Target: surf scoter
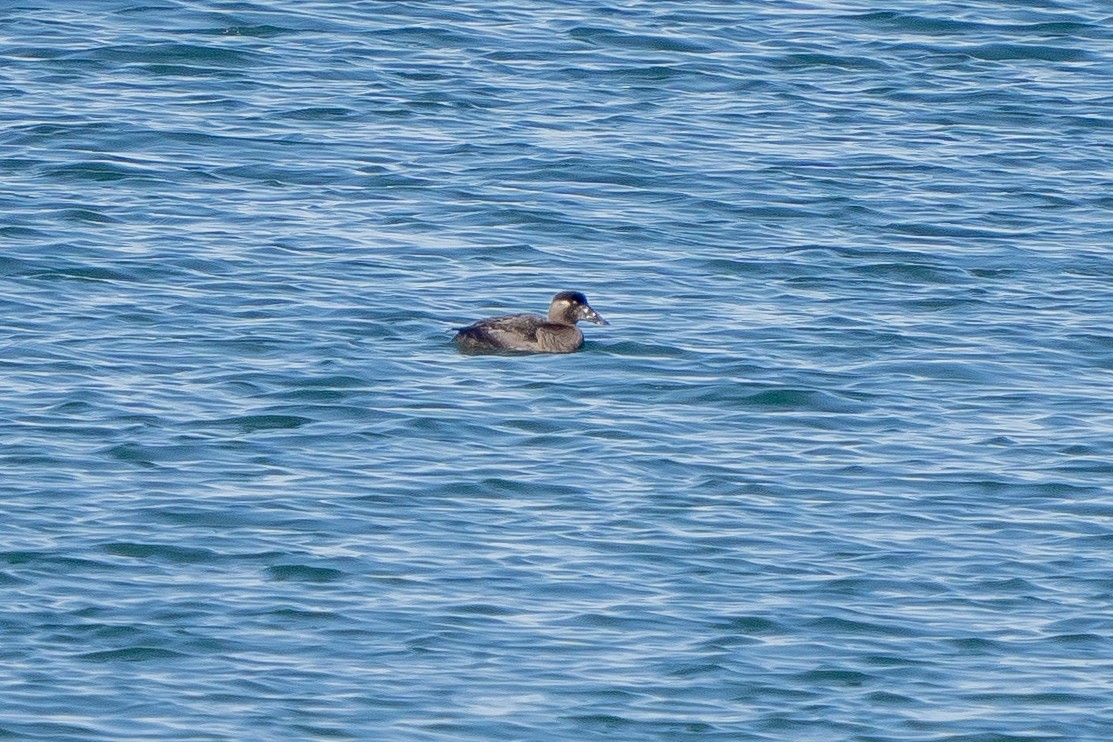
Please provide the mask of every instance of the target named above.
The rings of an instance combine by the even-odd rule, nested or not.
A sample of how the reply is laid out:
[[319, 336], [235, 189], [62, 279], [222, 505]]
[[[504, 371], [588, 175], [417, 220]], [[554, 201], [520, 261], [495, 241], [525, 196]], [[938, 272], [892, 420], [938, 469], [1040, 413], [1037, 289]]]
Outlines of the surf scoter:
[[454, 339], [461, 351], [475, 353], [506, 351], [528, 353], [569, 353], [578, 350], [583, 345], [583, 334], [576, 325], [580, 319], [603, 325], [609, 325], [589, 304], [585, 295], [577, 291], [563, 291], [554, 295], [546, 317], [530, 314], [504, 315], [481, 320], [459, 329]]

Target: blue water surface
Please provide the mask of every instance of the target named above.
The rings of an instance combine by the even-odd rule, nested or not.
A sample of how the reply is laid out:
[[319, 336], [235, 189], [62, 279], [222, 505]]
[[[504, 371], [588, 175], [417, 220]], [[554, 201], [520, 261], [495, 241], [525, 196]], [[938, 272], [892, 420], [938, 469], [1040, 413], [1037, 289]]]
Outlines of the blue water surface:
[[[1101, 0], [933, 3], [497, 0], [476, 4], [374, 1], [26, 0], [0, 5], [0, 557], [0, 738], [26, 740], [659, 740], [985, 742], [1113, 740], [1113, 8]], [[540, 310], [558, 289], [583, 290], [611, 327], [586, 326], [583, 351], [562, 356], [462, 356], [450, 344], [451, 328], [491, 314]]]

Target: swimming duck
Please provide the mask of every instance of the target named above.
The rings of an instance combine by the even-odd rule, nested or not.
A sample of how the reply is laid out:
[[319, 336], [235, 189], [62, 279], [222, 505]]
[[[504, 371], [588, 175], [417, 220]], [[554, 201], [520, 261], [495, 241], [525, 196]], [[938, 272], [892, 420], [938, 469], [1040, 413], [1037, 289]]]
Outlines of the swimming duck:
[[576, 325], [580, 319], [603, 325], [609, 325], [589, 304], [585, 295], [577, 291], [561, 291], [553, 297], [546, 317], [530, 314], [504, 315], [481, 320], [460, 329], [454, 339], [461, 351], [472, 353], [511, 351], [530, 353], [569, 353], [578, 350], [583, 345], [583, 334]]

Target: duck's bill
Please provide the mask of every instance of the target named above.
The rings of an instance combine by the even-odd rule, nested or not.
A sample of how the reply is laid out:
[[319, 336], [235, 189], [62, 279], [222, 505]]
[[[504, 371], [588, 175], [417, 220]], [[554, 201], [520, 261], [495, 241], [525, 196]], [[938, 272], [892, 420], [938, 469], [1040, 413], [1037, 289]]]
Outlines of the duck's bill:
[[582, 309], [582, 319], [588, 321], [598, 324], [604, 325], [608, 325], [611, 323], [604, 319], [593, 309], [589, 306], [584, 306]]

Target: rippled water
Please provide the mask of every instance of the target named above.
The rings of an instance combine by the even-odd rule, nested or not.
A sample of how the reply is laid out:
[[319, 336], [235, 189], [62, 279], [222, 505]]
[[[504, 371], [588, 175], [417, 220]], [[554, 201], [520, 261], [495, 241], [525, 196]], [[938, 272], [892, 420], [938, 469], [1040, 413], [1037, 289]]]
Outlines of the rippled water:
[[[0, 267], [3, 313], [0, 407], [0, 737], [16, 739], [811, 740], [1105, 740], [1113, 738], [1113, 107], [1113, 10], [1104, 2], [935, 3], [489, 2], [474, 6], [416, 2], [28, 2], [0, 7]], [[541, 310], [557, 289], [584, 290], [611, 327], [587, 326], [585, 349], [570, 356], [466, 357], [453, 351], [450, 328], [489, 314]]]

